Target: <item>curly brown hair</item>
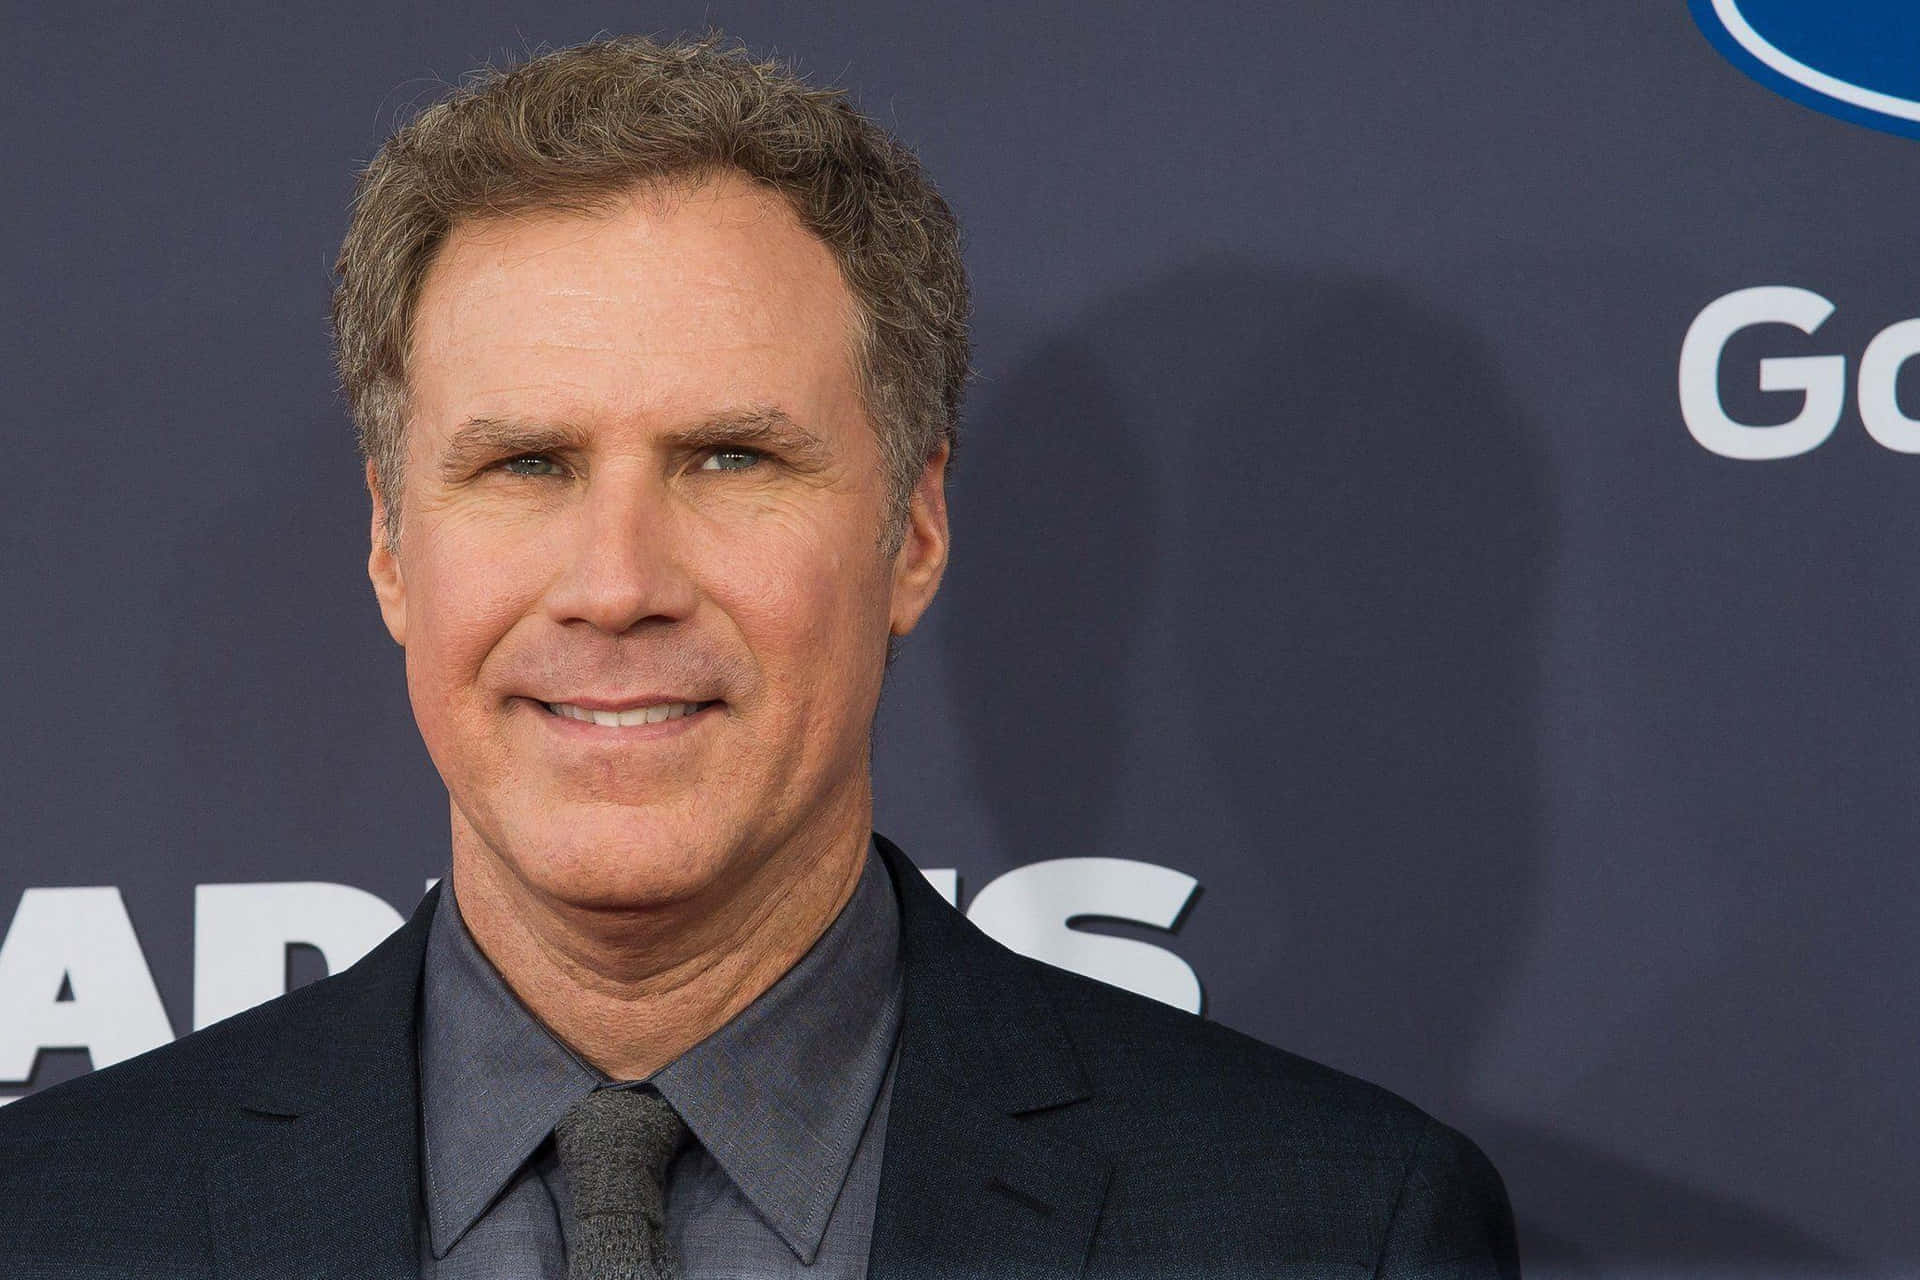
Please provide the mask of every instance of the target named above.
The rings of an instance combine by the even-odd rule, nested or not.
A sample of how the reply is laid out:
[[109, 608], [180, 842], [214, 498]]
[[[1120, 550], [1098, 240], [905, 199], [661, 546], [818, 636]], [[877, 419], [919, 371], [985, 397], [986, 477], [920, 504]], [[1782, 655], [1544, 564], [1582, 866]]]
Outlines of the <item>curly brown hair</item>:
[[511, 67], [479, 71], [397, 130], [359, 176], [349, 228], [337, 258], [332, 316], [340, 381], [388, 512], [387, 537], [396, 542], [403, 470], [407, 367], [418, 291], [441, 245], [460, 222], [534, 210], [589, 212], [608, 205], [637, 186], [736, 170], [782, 194], [801, 223], [829, 246], [856, 306], [854, 356], [859, 383], [886, 462], [891, 516], [884, 545], [897, 549], [913, 484], [941, 444], [954, 445], [961, 396], [969, 371], [969, 293], [955, 217], [907, 147], [853, 108], [842, 90], [814, 88], [781, 62], [758, 59], [716, 32], [663, 44], [645, 37], [612, 37], [540, 54]]

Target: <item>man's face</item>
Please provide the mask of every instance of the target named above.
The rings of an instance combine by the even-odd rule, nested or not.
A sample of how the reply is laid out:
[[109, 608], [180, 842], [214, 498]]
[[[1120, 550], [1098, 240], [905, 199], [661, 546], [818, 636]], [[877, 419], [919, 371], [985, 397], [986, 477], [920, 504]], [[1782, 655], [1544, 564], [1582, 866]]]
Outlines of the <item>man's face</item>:
[[905, 634], [930, 602], [946, 558], [942, 455], [922, 476], [900, 553], [882, 555], [887, 490], [879, 446], [861, 403], [851, 355], [853, 304], [830, 254], [775, 196], [730, 175], [691, 189], [644, 190], [604, 215], [532, 214], [459, 225], [421, 286], [410, 369], [410, 411], [398, 552], [384, 548], [378, 493], [370, 569], [388, 628], [405, 649], [410, 696], [421, 732], [452, 797], [455, 855], [485, 858], [532, 890], [578, 905], [648, 905], [741, 883], [775, 858], [806, 859], [869, 821], [868, 738], [890, 634]]

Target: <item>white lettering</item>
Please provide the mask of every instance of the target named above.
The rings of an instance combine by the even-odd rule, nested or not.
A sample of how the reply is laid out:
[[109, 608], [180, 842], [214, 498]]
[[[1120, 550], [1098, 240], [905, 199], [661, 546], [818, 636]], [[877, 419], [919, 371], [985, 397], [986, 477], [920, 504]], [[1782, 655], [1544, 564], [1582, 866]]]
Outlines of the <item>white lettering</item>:
[[1763, 358], [1758, 364], [1758, 387], [1764, 391], [1800, 391], [1806, 395], [1800, 412], [1786, 424], [1758, 427], [1738, 422], [1727, 414], [1719, 394], [1720, 363], [1725, 347], [1734, 333], [1759, 324], [1785, 324], [1811, 335], [1834, 312], [1834, 304], [1815, 292], [1788, 286], [1762, 286], [1735, 291], [1713, 301], [1699, 313], [1684, 336], [1679, 361], [1679, 397], [1682, 416], [1690, 433], [1701, 446], [1718, 455], [1741, 460], [1774, 460], [1803, 454], [1823, 444], [1838, 424], [1845, 401], [1845, 357], [1837, 355]]
[[996, 940], [1022, 954], [1135, 992], [1194, 1013], [1201, 1009], [1201, 986], [1192, 969], [1176, 954], [1143, 941], [1073, 929], [1075, 919], [1105, 917], [1169, 929], [1197, 887], [1195, 878], [1167, 867], [1126, 859], [1086, 857], [1042, 861], [1008, 871], [978, 891], [967, 911], [968, 918]]
[[1920, 421], [1902, 413], [1897, 400], [1897, 379], [1907, 360], [1920, 353], [1920, 317], [1891, 325], [1876, 336], [1862, 354], [1858, 373], [1857, 406], [1864, 426], [1873, 439], [1890, 450], [1907, 454], [1920, 453]]
[[922, 875], [935, 889], [949, 905], [958, 906], [958, 872], [954, 869], [922, 869]]
[[[97, 1069], [165, 1044], [174, 1034], [118, 888], [28, 888], [0, 945], [0, 1082], [26, 1082], [42, 1049], [85, 1049]], [[1191, 876], [1159, 865], [1122, 859], [1090, 857], [1049, 860], [1002, 874], [976, 894], [966, 914], [984, 932], [1023, 954], [1197, 1013], [1202, 1003], [1199, 980], [1183, 959], [1159, 946], [1073, 927], [1079, 920], [1104, 917], [1169, 930], [1198, 886]], [[196, 1030], [284, 994], [287, 947], [301, 943], [318, 949], [333, 973], [358, 961], [403, 923], [400, 913], [374, 894], [350, 886], [321, 882], [200, 885], [195, 890], [193, 993]], [[930, 885], [952, 906], [958, 903], [959, 873], [951, 868], [921, 870]], [[0, 1107], [18, 1096], [0, 1093]]]
[[299, 943], [320, 950], [332, 974], [356, 962], [403, 923], [400, 913], [378, 896], [351, 886], [321, 882], [199, 885], [195, 890], [194, 1025], [197, 1030], [285, 993], [286, 947]]
[[[174, 1034], [118, 888], [84, 888], [31, 888], [24, 891], [0, 951], [0, 1080], [26, 1082], [42, 1048], [86, 1049], [96, 1070], [170, 1042]], [[59, 999], [63, 983], [70, 989], [71, 999]]]

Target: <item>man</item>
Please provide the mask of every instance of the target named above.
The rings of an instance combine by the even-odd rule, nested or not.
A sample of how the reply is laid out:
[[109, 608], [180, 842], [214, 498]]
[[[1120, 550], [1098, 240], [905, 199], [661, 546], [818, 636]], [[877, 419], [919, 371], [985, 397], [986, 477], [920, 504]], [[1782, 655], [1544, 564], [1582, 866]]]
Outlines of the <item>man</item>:
[[1516, 1275], [1510, 1218], [1498, 1176], [1471, 1143], [1389, 1094], [1150, 1001], [1013, 955], [974, 930], [871, 827], [869, 732], [891, 643], [912, 630], [937, 590], [949, 551], [944, 485], [967, 358], [967, 293], [952, 216], [905, 150], [833, 94], [719, 44], [614, 39], [549, 54], [467, 85], [399, 131], [365, 173], [340, 263], [334, 315], [341, 371], [369, 463], [372, 586], [405, 662], [415, 718], [451, 798], [451, 874], [397, 934], [348, 972], [0, 1113], [0, 1253], [15, 1276], [446, 1277]]

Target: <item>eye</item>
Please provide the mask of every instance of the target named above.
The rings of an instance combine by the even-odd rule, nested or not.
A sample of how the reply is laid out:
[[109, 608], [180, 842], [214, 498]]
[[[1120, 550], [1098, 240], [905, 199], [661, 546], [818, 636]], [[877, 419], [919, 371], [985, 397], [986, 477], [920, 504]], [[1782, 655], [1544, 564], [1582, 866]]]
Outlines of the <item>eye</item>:
[[525, 454], [506, 459], [498, 465], [510, 474], [533, 477], [559, 475], [558, 464], [544, 454]]
[[751, 468], [763, 460], [763, 455], [751, 449], [726, 447], [713, 450], [702, 462], [699, 469], [709, 471], [737, 471]]

